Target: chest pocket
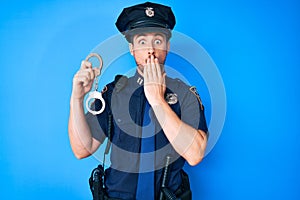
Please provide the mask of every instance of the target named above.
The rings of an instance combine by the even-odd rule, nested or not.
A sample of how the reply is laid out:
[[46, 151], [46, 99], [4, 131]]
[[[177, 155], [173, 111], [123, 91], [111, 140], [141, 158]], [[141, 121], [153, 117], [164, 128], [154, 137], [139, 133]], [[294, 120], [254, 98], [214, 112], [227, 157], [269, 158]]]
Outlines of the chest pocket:
[[139, 127], [132, 119], [129, 115], [128, 113], [120, 113], [120, 114], [113, 116], [115, 117], [114, 122], [114, 130], [113, 143], [123, 150], [138, 153], [139, 151], [139, 145], [140, 141], [139, 136], [140, 130], [139, 132]]

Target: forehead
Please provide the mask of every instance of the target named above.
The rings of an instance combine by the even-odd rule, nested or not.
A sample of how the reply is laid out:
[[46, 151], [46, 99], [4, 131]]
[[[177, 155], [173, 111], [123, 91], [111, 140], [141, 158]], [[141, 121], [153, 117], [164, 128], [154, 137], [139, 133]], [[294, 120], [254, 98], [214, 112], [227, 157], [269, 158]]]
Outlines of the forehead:
[[155, 37], [160, 37], [164, 39], [166, 39], [166, 38], [165, 34], [158, 32], [148, 32], [146, 33], [141, 33], [135, 34], [133, 38], [134, 40], [141, 37], [152, 37], [150, 38]]

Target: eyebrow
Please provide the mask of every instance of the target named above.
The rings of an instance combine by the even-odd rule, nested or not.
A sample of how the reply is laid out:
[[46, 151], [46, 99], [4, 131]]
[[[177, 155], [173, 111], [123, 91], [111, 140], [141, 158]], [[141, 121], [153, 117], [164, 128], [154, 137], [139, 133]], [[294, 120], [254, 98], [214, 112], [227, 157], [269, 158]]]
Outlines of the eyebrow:
[[[137, 33], [136, 38], [138, 37], [150, 35], [145, 33], [141, 33], [139, 34], [138, 35]], [[154, 36], [154, 37], [159, 36], [163, 37], [165, 36], [161, 33], [156, 33]]]

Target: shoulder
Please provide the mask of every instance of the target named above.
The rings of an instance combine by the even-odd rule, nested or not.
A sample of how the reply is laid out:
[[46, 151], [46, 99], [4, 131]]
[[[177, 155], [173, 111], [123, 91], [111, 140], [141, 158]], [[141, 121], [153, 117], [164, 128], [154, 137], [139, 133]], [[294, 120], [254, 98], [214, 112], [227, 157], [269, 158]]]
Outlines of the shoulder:
[[181, 80], [177, 78], [174, 78], [166, 77], [166, 83], [167, 87], [171, 89], [171, 90], [182, 91], [187, 91], [189, 87], [188, 85]]
[[174, 78], [167, 77], [166, 80], [166, 84], [169, 89], [177, 93], [183, 98], [189, 101], [195, 101], [197, 100], [200, 104], [202, 110], [202, 103], [201, 98], [195, 86], [191, 86], [186, 84], [186, 83], [181, 80], [177, 78], [174, 79]]
[[128, 77], [127, 77], [123, 75], [116, 75], [114, 81], [113, 81], [109, 83], [103, 88], [102, 93], [106, 93], [107, 92], [112, 93], [112, 92], [115, 88], [117, 92], [121, 90], [126, 86], [128, 81]]
[[168, 77], [166, 79], [166, 84], [169, 89], [175, 92], [175, 90], [178, 94], [179, 93], [183, 95], [189, 95], [187, 94], [191, 93], [191, 88], [194, 86], [190, 86], [188, 85], [180, 79], [176, 78], [172, 78]]
[[122, 75], [116, 75], [114, 81], [113, 81], [104, 86], [101, 92], [102, 96], [107, 103], [110, 103], [113, 93], [115, 94], [122, 90], [127, 84], [127, 77]]

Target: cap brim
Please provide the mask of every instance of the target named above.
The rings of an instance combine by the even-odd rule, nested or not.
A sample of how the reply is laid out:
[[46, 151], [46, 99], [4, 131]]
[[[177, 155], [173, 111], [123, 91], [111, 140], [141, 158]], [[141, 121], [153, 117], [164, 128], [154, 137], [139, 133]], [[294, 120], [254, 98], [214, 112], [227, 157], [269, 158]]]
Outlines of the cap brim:
[[133, 36], [138, 34], [147, 33], [161, 33], [165, 34], [167, 38], [170, 38], [171, 36], [171, 30], [166, 28], [156, 27], [143, 27], [141, 28], [136, 28], [129, 30], [126, 31], [121, 34], [125, 35], [126, 37], [131, 36]]

